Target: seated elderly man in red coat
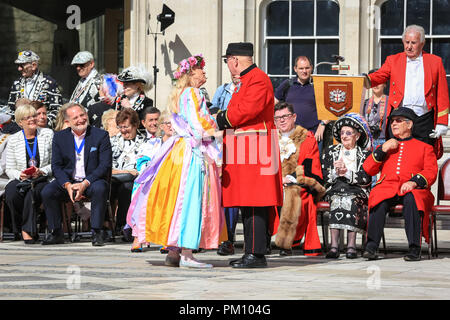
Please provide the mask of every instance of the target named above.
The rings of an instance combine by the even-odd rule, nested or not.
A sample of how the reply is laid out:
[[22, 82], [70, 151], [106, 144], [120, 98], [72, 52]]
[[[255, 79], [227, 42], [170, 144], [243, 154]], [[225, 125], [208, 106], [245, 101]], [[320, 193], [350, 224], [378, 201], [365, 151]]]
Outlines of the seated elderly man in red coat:
[[438, 168], [436, 156], [432, 146], [412, 137], [413, 126], [417, 116], [411, 108], [399, 107], [390, 114], [390, 126], [394, 137], [387, 141], [376, 149], [365, 161], [363, 167], [366, 172], [372, 176], [381, 171], [380, 178], [371, 192], [369, 198], [368, 242], [363, 256], [370, 260], [377, 259], [377, 251], [385, 223], [386, 214], [391, 206], [403, 204], [403, 214], [405, 221], [405, 229], [409, 246], [409, 252], [403, 257], [407, 261], [419, 261], [421, 248], [421, 229], [427, 240], [428, 226], [428, 215], [435, 198], [430, 190], [437, 177]]

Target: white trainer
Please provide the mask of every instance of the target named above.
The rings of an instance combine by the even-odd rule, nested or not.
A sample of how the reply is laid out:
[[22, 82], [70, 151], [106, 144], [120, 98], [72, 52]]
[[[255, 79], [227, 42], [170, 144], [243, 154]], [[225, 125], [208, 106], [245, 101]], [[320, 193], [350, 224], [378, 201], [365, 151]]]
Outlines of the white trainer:
[[195, 259], [187, 259], [182, 256], [179, 263], [179, 267], [182, 268], [202, 269], [210, 269], [214, 267], [212, 266], [214, 265], [201, 262]]

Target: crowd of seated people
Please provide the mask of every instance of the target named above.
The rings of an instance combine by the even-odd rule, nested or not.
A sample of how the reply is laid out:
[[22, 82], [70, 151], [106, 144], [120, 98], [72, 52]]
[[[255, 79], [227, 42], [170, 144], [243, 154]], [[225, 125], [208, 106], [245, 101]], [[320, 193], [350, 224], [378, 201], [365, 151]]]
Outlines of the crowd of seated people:
[[[9, 231], [26, 244], [40, 243], [47, 245], [64, 243], [64, 229], [62, 222], [61, 202], [74, 204], [95, 198], [88, 211], [93, 246], [104, 246], [107, 197], [113, 205], [117, 232], [121, 233], [124, 241], [133, 242], [132, 252], [142, 252], [142, 245], [131, 234], [132, 218], [129, 211], [132, 195], [138, 189], [135, 180], [159, 150], [174, 134], [170, 113], [161, 113], [145, 95], [151, 80], [141, 68], [131, 67], [119, 75], [103, 75], [98, 87], [98, 101], [92, 100], [88, 108], [77, 102], [71, 101], [59, 107], [49, 120], [48, 107], [43, 102], [21, 98], [15, 102], [14, 115], [0, 114], [0, 187], [8, 212], [6, 219]], [[275, 221], [268, 230], [269, 237], [276, 236], [281, 255], [291, 255], [293, 247], [298, 246], [303, 238], [305, 254], [314, 255], [321, 251], [315, 218], [317, 201], [324, 200], [330, 202], [331, 249], [325, 257], [338, 259], [340, 233], [346, 230], [348, 235], [346, 258], [356, 259], [356, 234], [368, 232], [369, 210], [377, 215], [377, 225], [372, 224], [369, 230], [369, 246], [364, 257], [374, 259], [384, 224], [383, 216], [390, 202], [406, 204], [409, 216], [407, 228], [410, 250], [407, 262], [420, 260], [420, 233], [422, 228], [415, 216], [427, 213], [431, 200], [429, 189], [436, 178], [437, 164], [433, 150], [411, 136], [416, 114], [401, 108], [395, 114], [385, 117], [385, 123], [395, 135], [387, 142], [381, 141], [377, 149], [373, 150], [372, 128], [364, 118], [357, 114], [344, 114], [333, 125], [333, 135], [337, 143], [325, 149], [320, 156], [316, 141], [309, 131], [295, 123], [297, 117], [291, 104], [280, 102], [275, 107], [274, 121], [279, 132], [278, 136], [282, 168], [282, 179], [285, 204], [274, 211]], [[416, 160], [413, 169], [407, 170], [399, 187], [399, 192], [388, 199], [381, 199], [378, 191], [389, 182], [384, 173], [399, 176], [386, 168], [395, 162], [401, 162], [402, 146], [412, 139], [415, 148], [422, 148], [427, 156], [425, 163]], [[38, 226], [43, 220], [38, 218], [38, 212], [43, 212], [48, 235], [41, 243]], [[371, 185], [372, 179], [380, 172], [381, 179]], [[393, 160], [395, 152], [401, 155]]]

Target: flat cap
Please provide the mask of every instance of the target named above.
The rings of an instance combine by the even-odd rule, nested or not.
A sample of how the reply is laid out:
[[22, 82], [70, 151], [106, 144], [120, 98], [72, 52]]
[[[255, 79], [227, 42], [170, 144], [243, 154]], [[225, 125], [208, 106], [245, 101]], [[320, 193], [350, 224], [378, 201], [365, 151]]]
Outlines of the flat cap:
[[15, 60], [15, 64], [21, 64], [28, 63], [41, 60], [40, 59], [40, 58], [37, 54], [30, 50], [25, 50], [27, 51], [23, 51], [18, 54], [17, 60]]
[[226, 54], [221, 57], [231, 56], [229, 55], [246, 56], [253, 56], [254, 52], [253, 51], [253, 44], [248, 42], [240, 42], [238, 43], [229, 43], [227, 48], [226, 50]]
[[75, 55], [71, 63], [71, 65], [75, 65], [84, 64], [92, 60], [94, 60], [93, 54], [87, 51], [81, 51]]

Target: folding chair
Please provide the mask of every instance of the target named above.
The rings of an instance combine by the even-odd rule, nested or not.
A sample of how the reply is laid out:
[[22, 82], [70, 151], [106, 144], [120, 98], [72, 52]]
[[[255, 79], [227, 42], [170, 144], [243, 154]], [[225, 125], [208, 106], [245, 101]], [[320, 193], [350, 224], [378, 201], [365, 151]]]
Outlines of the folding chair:
[[431, 215], [433, 219], [434, 233], [434, 253], [435, 257], [438, 257], [438, 251], [437, 228], [436, 221], [438, 216], [450, 216], [450, 205], [441, 205], [440, 202], [443, 201], [450, 201], [450, 157], [441, 165], [439, 172], [438, 177], [437, 204], [433, 207]]

